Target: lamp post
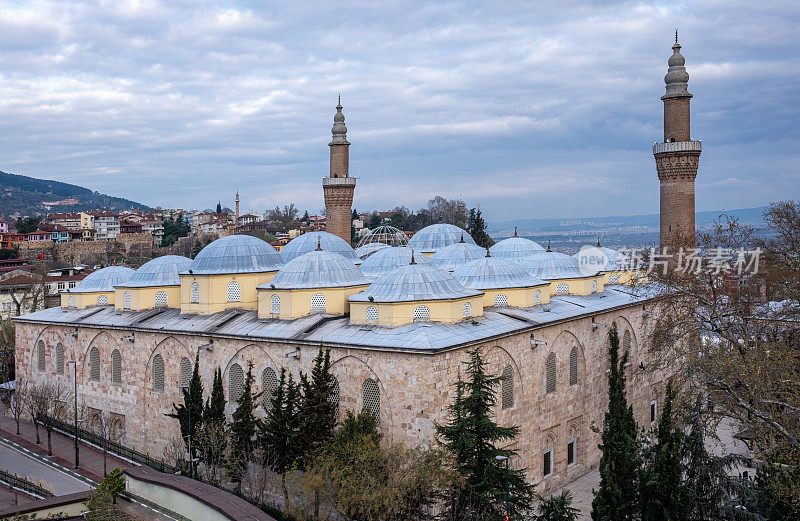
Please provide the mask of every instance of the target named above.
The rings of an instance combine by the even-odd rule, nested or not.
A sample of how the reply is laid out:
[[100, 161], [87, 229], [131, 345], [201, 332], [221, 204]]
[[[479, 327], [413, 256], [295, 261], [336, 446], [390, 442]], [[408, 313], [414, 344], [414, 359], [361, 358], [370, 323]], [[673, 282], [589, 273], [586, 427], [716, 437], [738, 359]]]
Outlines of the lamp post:
[[193, 476], [193, 469], [194, 461], [192, 453], [192, 435], [191, 412], [191, 395], [189, 391], [190, 387], [187, 385], [183, 385], [179, 388], [186, 393], [186, 406], [188, 417], [188, 447], [190, 463], [190, 478], [194, 477]]
[[507, 456], [498, 455], [495, 459], [498, 461], [505, 461], [505, 493], [506, 515], [504, 521], [510, 521], [510, 513], [509, 474], [509, 464]]
[[74, 435], [75, 469], [79, 468], [79, 452], [78, 429], [78, 422], [77, 399], [77, 364], [76, 360], [69, 360], [66, 364], [72, 364], [74, 368], [74, 429], [75, 427]]

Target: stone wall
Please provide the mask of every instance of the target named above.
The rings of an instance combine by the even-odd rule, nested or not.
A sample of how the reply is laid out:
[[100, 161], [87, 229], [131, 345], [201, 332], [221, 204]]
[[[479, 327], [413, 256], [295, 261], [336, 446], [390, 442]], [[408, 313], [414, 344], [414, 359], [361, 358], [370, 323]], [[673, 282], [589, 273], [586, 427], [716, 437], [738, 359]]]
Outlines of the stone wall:
[[138, 234], [121, 234], [112, 240], [102, 241], [55, 243], [49, 242], [25, 242], [19, 244], [20, 257], [35, 260], [43, 252], [48, 260], [67, 265], [85, 264], [89, 265], [100, 264], [108, 265], [124, 257], [130, 260], [133, 264], [137, 265], [142, 261], [152, 258], [154, 249], [151, 235], [146, 233]]

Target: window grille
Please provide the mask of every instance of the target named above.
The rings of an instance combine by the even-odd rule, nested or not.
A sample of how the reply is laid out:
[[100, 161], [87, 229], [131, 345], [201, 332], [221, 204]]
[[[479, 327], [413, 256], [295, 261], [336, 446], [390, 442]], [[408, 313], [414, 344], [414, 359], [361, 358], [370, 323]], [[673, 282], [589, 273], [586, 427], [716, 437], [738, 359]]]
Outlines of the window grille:
[[462, 312], [462, 314], [463, 318], [467, 318], [471, 316], [471, 304], [468, 302], [463, 305]]
[[114, 349], [111, 356], [112, 360], [111, 377], [112, 383], [119, 384], [121, 383], [121, 354], [118, 349]]
[[546, 393], [551, 393], [555, 392], [556, 388], [556, 355], [553, 353], [549, 353], [546, 363]]
[[608, 283], [611, 284], [615, 284], [619, 283], [619, 275], [615, 273], [608, 276]]
[[123, 297], [123, 308], [126, 309], [130, 309], [131, 307], [131, 296], [130, 292], [125, 291]]
[[180, 386], [188, 386], [192, 377], [192, 364], [188, 358], [184, 357], [181, 361], [180, 366]]
[[39, 371], [45, 371], [46, 367], [45, 352], [45, 345], [43, 340], [39, 340], [37, 344], [37, 367]]
[[244, 372], [242, 368], [238, 363], [233, 363], [229, 371], [229, 395], [230, 401], [238, 401], [242, 396], [244, 389]]
[[332, 377], [333, 384], [331, 394], [329, 397], [329, 401], [334, 404], [335, 408], [335, 413], [334, 418], [338, 421], [339, 416], [340, 400], [340, 387], [338, 379], [336, 377]]
[[58, 343], [56, 347], [56, 368], [57, 374], [61, 375], [65, 374], [64, 346], [60, 343]]
[[414, 309], [413, 316], [413, 320], [430, 320], [430, 309], [426, 306], [418, 306]]
[[156, 392], [164, 392], [164, 362], [163, 358], [160, 354], [156, 354], [153, 359], [153, 390]]
[[199, 303], [199, 299], [200, 299], [199, 295], [200, 291], [199, 289], [199, 285], [197, 282], [193, 282], [191, 286], [191, 303]]
[[631, 343], [631, 336], [630, 331], [626, 330], [623, 335], [623, 340], [622, 345], [623, 349], [623, 353], [629, 353], [629, 357], [630, 355]]
[[541, 302], [541, 292], [540, 290], [536, 290], [534, 293], [534, 303], [537, 304]]
[[573, 347], [570, 353], [570, 385], [576, 385], [578, 382], [578, 352], [577, 347]]
[[594, 279], [591, 283], [591, 292], [593, 293], [597, 292], [597, 281], [595, 280]]
[[373, 322], [377, 322], [378, 320], [378, 312], [377, 308], [373, 306], [369, 306], [366, 311], [366, 317], [367, 321]]
[[494, 298], [494, 306], [498, 307], [499, 306], [507, 306], [508, 304], [508, 300], [507, 295], [503, 294], [497, 294]]
[[241, 284], [237, 281], [233, 281], [228, 284], [227, 289], [227, 302], [241, 302]]
[[105, 295], [100, 295], [97, 299], [97, 305], [107, 305], [109, 302], [109, 300], [107, 296]]
[[280, 312], [280, 308], [281, 304], [280, 297], [277, 295], [272, 295], [271, 300], [271, 313], [274, 314], [279, 314]]
[[502, 401], [502, 410], [511, 409], [514, 405], [514, 397], [513, 380], [514, 372], [512, 367], [509, 365], [504, 368], [502, 375], [501, 391]]
[[371, 413], [375, 420], [378, 427], [380, 426], [380, 393], [378, 384], [372, 379], [368, 379], [364, 381], [362, 389], [363, 409]]
[[57, 284], [57, 288], [60, 292], [61, 291], [65, 289], [65, 283], [63, 282], [58, 282]]
[[656, 421], [657, 417], [657, 400], [656, 402], [655, 400], [651, 402], [650, 407], [650, 422], [653, 423]]
[[167, 307], [168, 303], [168, 294], [164, 291], [160, 291], [155, 294], [155, 307]]
[[543, 453], [543, 477], [549, 477], [552, 473], [553, 469], [552, 468], [552, 450], [549, 450]]
[[557, 284], [556, 289], [556, 293], [560, 295], [570, 294], [569, 293], [569, 287], [567, 283], [562, 282], [562, 283]]
[[262, 373], [262, 401], [264, 409], [267, 411], [271, 410], [271, 400], [278, 386], [278, 381], [276, 373], [273, 369], [268, 367]]
[[90, 351], [90, 379], [93, 381], [100, 381], [100, 374], [101, 370], [100, 365], [100, 355], [98, 347], [92, 347]]
[[567, 465], [572, 465], [576, 462], [575, 440], [570, 440], [567, 445]]
[[311, 312], [325, 312], [326, 306], [326, 300], [324, 295], [320, 294], [314, 294], [311, 298], [311, 304], [310, 308]]
[[68, 306], [70, 307], [74, 307], [75, 305], [75, 298], [74, 296], [70, 296], [68, 299]]

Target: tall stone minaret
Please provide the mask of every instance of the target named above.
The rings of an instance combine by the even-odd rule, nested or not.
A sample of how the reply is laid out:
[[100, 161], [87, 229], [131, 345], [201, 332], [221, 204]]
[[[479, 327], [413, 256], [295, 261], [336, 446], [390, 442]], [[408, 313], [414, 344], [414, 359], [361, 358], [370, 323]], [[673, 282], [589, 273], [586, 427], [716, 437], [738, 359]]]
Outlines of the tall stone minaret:
[[660, 186], [660, 242], [662, 249], [669, 246], [669, 252], [674, 254], [677, 247], [693, 247], [695, 243], [695, 183], [701, 151], [701, 142], [691, 140], [690, 129], [690, 101], [692, 96], [687, 89], [689, 76], [685, 68], [685, 59], [681, 54], [676, 31], [673, 54], [668, 61], [669, 69], [664, 79], [666, 86], [666, 94], [661, 98], [664, 104], [664, 142], [654, 144], [653, 149]]
[[235, 233], [238, 233], [239, 229], [239, 219], [240, 211], [239, 213], [240, 205], [240, 201], [238, 189], [237, 190], [235, 200], [235, 220], [234, 227]]
[[332, 129], [332, 140], [329, 144], [330, 150], [330, 176], [323, 178], [323, 187], [326, 210], [326, 230], [342, 238], [349, 244], [351, 243], [352, 205], [356, 179], [349, 176], [349, 143], [346, 138], [347, 130], [340, 100], [340, 97]]

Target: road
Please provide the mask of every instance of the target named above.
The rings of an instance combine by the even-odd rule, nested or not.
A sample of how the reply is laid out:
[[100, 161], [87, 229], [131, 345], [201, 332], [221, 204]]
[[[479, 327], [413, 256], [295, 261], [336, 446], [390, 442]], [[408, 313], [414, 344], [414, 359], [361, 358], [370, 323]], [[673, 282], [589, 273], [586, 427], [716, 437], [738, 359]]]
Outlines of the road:
[[52, 486], [57, 496], [88, 490], [91, 488], [87, 483], [69, 475], [3, 443], [0, 443], [0, 469], [28, 478], [39, 478]]

